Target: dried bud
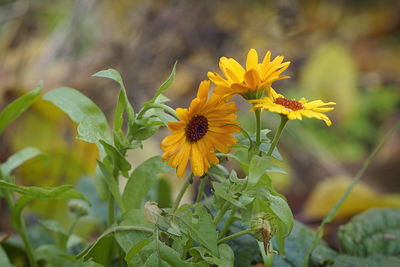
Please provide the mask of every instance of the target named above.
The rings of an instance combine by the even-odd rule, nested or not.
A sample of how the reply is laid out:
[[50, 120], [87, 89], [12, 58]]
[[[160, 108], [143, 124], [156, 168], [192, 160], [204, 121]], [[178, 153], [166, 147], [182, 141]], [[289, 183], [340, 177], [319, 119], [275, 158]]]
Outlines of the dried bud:
[[88, 204], [84, 201], [76, 199], [74, 199], [69, 201], [68, 206], [69, 212], [73, 214], [73, 215], [77, 217], [81, 217], [85, 216], [89, 213], [89, 209]]
[[267, 254], [274, 253], [278, 254], [275, 250], [271, 251], [269, 245], [270, 241], [275, 234], [277, 230], [277, 225], [275, 216], [271, 214], [263, 213], [258, 213], [252, 220], [250, 224], [253, 236], [259, 241], [260, 241], [264, 243], [265, 253]]
[[161, 216], [162, 210], [158, 207], [158, 203], [156, 202], [146, 202], [144, 206], [144, 217], [147, 222], [154, 224], [156, 224], [157, 221], [160, 216]]

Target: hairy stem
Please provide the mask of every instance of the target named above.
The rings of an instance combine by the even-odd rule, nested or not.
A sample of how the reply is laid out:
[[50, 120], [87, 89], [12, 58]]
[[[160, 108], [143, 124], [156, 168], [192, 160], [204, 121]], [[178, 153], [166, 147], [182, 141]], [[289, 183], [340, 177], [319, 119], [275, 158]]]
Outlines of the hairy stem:
[[251, 229], [248, 229], [241, 231], [234, 234], [228, 236], [219, 240], [218, 243], [219, 244], [223, 243], [240, 236], [247, 234], [251, 234]]
[[181, 200], [183, 196], [190, 184], [192, 184], [194, 175], [192, 172], [187, 178], [184, 183], [176, 199], [170, 212], [171, 214], [175, 212], [179, 206]]
[[152, 103], [152, 104], [147, 105], [139, 112], [137, 116], [137, 120], [140, 120], [143, 116], [149, 109], [156, 108], [160, 108], [167, 112], [173, 116], [177, 119], [179, 119], [175, 111], [175, 110], [168, 106], [163, 104], [156, 103]]
[[261, 142], [261, 122], [260, 113], [260, 109], [256, 109], [255, 111], [256, 125], [256, 144], [258, 148]]
[[224, 216], [226, 212], [229, 208], [230, 207], [230, 203], [226, 202], [225, 203], [222, 207], [221, 210], [220, 209], [214, 219], [213, 223], [217, 226], [221, 220]]
[[36, 267], [38, 266], [36, 262], [33, 254], [33, 250], [28, 238], [26, 230], [26, 226], [24, 221], [22, 217], [22, 215], [21, 214], [19, 218], [20, 222], [20, 227], [19, 232], [23, 240], [26, 250], [27, 257], [31, 267]]
[[205, 185], [205, 184], [207, 180], [207, 176], [203, 176], [200, 180], [200, 185], [199, 183], [198, 191], [196, 199], [196, 203], [200, 202], [202, 198]]
[[236, 213], [238, 208], [239, 207], [234, 206], [232, 209], [230, 214], [226, 221], [224, 226], [219, 235], [219, 238], [222, 238], [228, 231], [233, 222], [234, 222]]
[[281, 119], [279, 127], [276, 133], [269, 149], [267, 153], [267, 156], [271, 156], [280, 138], [281, 134], [288, 119], [285, 115], [281, 115]]

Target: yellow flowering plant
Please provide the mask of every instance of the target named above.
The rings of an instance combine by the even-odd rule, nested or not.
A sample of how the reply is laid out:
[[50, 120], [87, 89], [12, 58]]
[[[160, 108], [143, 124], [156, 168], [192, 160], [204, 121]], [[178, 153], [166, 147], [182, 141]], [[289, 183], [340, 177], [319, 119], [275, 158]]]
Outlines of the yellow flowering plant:
[[[93, 177], [93, 185], [76, 190], [69, 184], [51, 188], [42, 188], [16, 185], [11, 172], [24, 162], [42, 153], [36, 148], [27, 148], [18, 152], [0, 166], [0, 196], [5, 198], [12, 212], [11, 225], [21, 236], [29, 266], [112, 266], [117, 265], [125, 266], [248, 266], [254, 261], [263, 261], [265, 266], [284, 262], [289, 265], [303, 261], [306, 267], [312, 251], [318, 246], [324, 225], [330, 221], [350, 191], [350, 187], [320, 227], [316, 235], [293, 219], [292, 212], [284, 196], [273, 188], [270, 172], [286, 172], [272, 163], [272, 157], [282, 161], [277, 145], [286, 123], [290, 120], [300, 120], [304, 117], [322, 120], [330, 127], [331, 121], [325, 113], [333, 110], [334, 102], [312, 101], [289, 99], [272, 88], [274, 82], [288, 77], [281, 74], [290, 66], [280, 55], [271, 61], [271, 52], [267, 52], [260, 64], [256, 51], [251, 49], [247, 57], [245, 70], [235, 59], [222, 57], [219, 66], [225, 78], [214, 72], [208, 72], [209, 79], [200, 83], [195, 97], [187, 108], [181, 107], [174, 109], [167, 105], [169, 100], [164, 94], [174, 80], [175, 65], [169, 77], [156, 92], [153, 98], [136, 110], [131, 104], [121, 76], [117, 70], [110, 69], [97, 72], [92, 76], [110, 79], [118, 83], [120, 89], [111, 128], [99, 106], [75, 89], [64, 87], [52, 90], [41, 96], [65, 112], [77, 125], [78, 139], [97, 145], [99, 152], [96, 172]], [[33, 248], [21, 210], [29, 203], [36, 200], [71, 200], [68, 206], [71, 222], [66, 232], [58, 221], [43, 221], [43, 227], [54, 234], [54, 242]], [[160, 144], [163, 153], [145, 160], [135, 168], [126, 156], [129, 150], [143, 149], [143, 142], [157, 133], [160, 128], [168, 130]], [[19, 98], [4, 109], [0, 115], [0, 132], [30, 106], [42, 89], [38, 88]], [[94, 237], [77, 238], [73, 233], [79, 220], [88, 215], [99, 219], [104, 215], [102, 233], [92, 242], [87, 242]], [[272, 140], [268, 136], [270, 130], [261, 126], [261, 116], [265, 110], [281, 115], [281, 123]], [[255, 114], [255, 133], [251, 134], [237, 122], [237, 112], [251, 112]], [[162, 177], [169, 176], [178, 179], [186, 174], [186, 178], [174, 201], [171, 201], [170, 184]], [[188, 188], [195, 182], [198, 186], [196, 197], [190, 203], [180, 204]], [[237, 94], [245, 98], [252, 107], [239, 110], [232, 97]], [[6, 264], [8, 260], [0, 249], [0, 262]], [[311, 249], [301, 255], [303, 242]], [[356, 183], [365, 169], [364, 167], [353, 182]], [[211, 187], [211, 193], [206, 193], [206, 186]], [[289, 234], [289, 243], [286, 247], [285, 239]], [[226, 160], [238, 163], [226, 165]], [[0, 236], [0, 242], [7, 237]]]

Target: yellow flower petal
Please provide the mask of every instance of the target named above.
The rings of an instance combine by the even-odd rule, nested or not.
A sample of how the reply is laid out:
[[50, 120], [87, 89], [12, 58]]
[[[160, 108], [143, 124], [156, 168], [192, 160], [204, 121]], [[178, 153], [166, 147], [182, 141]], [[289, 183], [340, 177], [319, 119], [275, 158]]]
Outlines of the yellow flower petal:
[[250, 69], [252, 70], [247, 71], [244, 76], [244, 79], [247, 85], [251, 88], [257, 89], [257, 88], [260, 83], [260, 78], [258, 72], [254, 69]]
[[258, 60], [258, 56], [256, 50], [252, 48], [249, 52], [247, 56], [246, 66], [246, 70], [248, 71], [254, 69], [252, 70], [257, 70]]

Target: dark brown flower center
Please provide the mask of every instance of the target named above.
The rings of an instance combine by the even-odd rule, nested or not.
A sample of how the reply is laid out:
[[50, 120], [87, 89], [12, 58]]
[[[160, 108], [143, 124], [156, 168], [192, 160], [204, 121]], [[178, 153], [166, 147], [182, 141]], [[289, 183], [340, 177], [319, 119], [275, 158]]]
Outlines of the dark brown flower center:
[[207, 133], [208, 129], [208, 122], [207, 118], [201, 115], [195, 115], [190, 121], [186, 127], [185, 130], [187, 139], [191, 142], [196, 142], [199, 140]]
[[284, 107], [293, 111], [295, 111], [300, 110], [304, 108], [302, 104], [299, 102], [295, 100], [290, 100], [286, 98], [282, 97], [278, 97], [280, 98], [276, 98], [274, 102], [279, 105], [284, 106]]

